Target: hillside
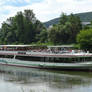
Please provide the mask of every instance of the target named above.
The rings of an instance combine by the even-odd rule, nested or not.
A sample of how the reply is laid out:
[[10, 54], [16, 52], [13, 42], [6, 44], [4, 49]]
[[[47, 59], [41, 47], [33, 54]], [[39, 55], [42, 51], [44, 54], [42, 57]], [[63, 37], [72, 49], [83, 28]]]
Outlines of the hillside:
[[[84, 12], [86, 13], [82, 13], [74, 14], [78, 16], [79, 16], [82, 22], [88, 22], [92, 21], [92, 12]], [[48, 27], [51, 25], [56, 24], [58, 23], [60, 18], [56, 18], [54, 19], [53, 19], [44, 23], [45, 26]]]

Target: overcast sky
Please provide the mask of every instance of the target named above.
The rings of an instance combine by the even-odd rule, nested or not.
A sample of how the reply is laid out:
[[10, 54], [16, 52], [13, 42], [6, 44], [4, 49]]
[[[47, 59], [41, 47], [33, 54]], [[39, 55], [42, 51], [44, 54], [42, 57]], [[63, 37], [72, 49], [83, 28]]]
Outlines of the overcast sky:
[[6, 20], [6, 19], [15, 15], [16, 13], [16, 12], [25, 10], [26, 9], [32, 9], [35, 14], [37, 18], [38, 19], [43, 22], [47, 21], [49, 20], [60, 16], [62, 12], [66, 13], [67, 14], [74, 13], [87, 12], [92, 11], [92, 0], [0, 0], [0, 25], [1, 27], [1, 23]]

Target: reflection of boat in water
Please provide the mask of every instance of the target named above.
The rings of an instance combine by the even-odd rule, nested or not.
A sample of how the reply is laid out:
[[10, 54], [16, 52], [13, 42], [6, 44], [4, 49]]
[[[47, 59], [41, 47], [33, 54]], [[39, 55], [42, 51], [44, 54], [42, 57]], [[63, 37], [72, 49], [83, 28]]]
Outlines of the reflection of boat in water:
[[[59, 72], [59, 73], [56, 71], [50, 71], [35, 69], [25, 68], [21, 67], [23, 68], [19, 68], [15, 67], [15, 69], [12, 67], [8, 66], [2, 76], [3, 76], [3, 80], [5, 80], [7, 82], [18, 83], [16, 84], [22, 85], [20, 86], [26, 85], [30, 87], [30, 85], [33, 86], [31, 85], [37, 86], [37, 84], [40, 85], [40, 84], [44, 86], [45, 85], [47, 87], [52, 87], [58, 89], [56, 88], [60, 89], [62, 88], [66, 89], [65, 88], [67, 89], [72, 87], [72, 88], [77, 86], [88, 85], [92, 83], [92, 74], [90, 78], [89, 75], [89, 74], [85, 72], [85, 73], [84, 72], [82, 76], [81, 74], [83, 73], [81, 72], [75, 75], [70, 73], [71, 72]], [[84, 76], [85, 74], [88, 75], [89, 76]], [[3, 66], [4, 70], [5, 69], [4, 67], [6, 66]], [[36, 90], [35, 92], [37, 92]], [[49, 90], [48, 92], [50, 92]]]
[[[6, 49], [5, 47], [6, 50], [4, 51], [0, 51], [0, 64], [2, 65], [15, 66], [22, 67], [35, 68], [50, 69], [59, 69], [64, 70], [62, 69], [69, 70], [92, 70], [92, 54], [90, 53], [84, 53], [82, 52], [78, 53], [73, 52], [75, 51], [69, 52], [69, 49], [67, 53], [66, 53], [62, 51], [63, 52], [62, 54], [60, 50], [60, 54], [56, 48], [56, 54], [54, 50], [51, 50], [49, 51], [45, 49], [47, 48], [43, 47], [44, 48], [41, 52], [41, 50], [37, 51], [39, 50], [36, 51], [32, 50], [31, 51], [29, 50], [25, 51], [27, 50], [23, 50], [24, 49], [28, 49], [32, 47], [28, 46], [30, 45], [22, 47], [17, 46], [18, 47], [14, 46], [19, 49], [20, 48], [22, 48], [22, 50], [23, 51], [15, 51], [14, 47], [12, 46], [10, 47], [14, 49], [11, 49], [11, 51], [6, 51], [10, 49], [10, 48]], [[7, 58], [2, 58], [2, 57], [6, 57]], [[11, 58], [13, 59], [8, 59]], [[47, 51], [44, 51], [45, 50]]]

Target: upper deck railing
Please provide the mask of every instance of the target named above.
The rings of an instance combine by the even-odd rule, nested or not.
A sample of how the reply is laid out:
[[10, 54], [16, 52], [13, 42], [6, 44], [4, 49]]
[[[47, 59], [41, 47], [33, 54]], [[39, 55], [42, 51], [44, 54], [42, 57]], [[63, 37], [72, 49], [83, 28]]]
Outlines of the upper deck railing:
[[69, 58], [74, 57], [92, 57], [92, 53], [86, 53], [82, 52], [80, 53], [59, 53], [45, 52], [41, 52], [27, 51], [0, 51], [0, 55], [10, 55], [23, 56], [28, 56], [41, 57], [62, 57], [60, 58], [67, 57]]

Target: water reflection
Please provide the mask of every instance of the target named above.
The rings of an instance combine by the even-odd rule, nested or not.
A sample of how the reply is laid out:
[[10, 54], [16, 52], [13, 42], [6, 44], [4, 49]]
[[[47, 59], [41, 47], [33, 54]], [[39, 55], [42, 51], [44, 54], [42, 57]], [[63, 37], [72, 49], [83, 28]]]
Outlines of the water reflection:
[[26, 68], [22, 68], [7, 66], [8, 67], [4, 66], [0, 66], [0, 70], [4, 72], [1, 72], [0, 75], [0, 90], [3, 92], [88, 92], [86, 91], [91, 92], [92, 90], [91, 85], [92, 87], [92, 73], [90, 72], [67, 72], [63, 71], [65, 72], [58, 71], [60, 72], [54, 71], [49, 71], [36, 69]]

